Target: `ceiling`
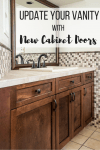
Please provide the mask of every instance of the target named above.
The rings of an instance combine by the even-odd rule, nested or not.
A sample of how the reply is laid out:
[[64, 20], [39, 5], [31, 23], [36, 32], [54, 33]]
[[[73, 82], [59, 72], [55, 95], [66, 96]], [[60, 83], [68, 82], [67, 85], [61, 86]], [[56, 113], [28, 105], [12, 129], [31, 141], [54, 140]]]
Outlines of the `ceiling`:
[[83, 0], [46, 0], [58, 6], [62, 6], [73, 3], [78, 2]]
[[[45, 8], [48, 6], [45, 6], [42, 4], [34, 0], [15, 0], [17, 4], [25, 7], [32, 8]], [[46, 0], [58, 6], [62, 6], [73, 3], [78, 2], [83, 0]], [[26, 2], [29, 1], [33, 2], [33, 4], [31, 5], [27, 5]]]
[[[15, 0], [16, 4], [17, 7], [19, 5], [27, 8], [46, 8], [48, 7], [34, 0]], [[30, 1], [34, 3], [30, 5], [26, 4], [26, 2], [27, 2]]]

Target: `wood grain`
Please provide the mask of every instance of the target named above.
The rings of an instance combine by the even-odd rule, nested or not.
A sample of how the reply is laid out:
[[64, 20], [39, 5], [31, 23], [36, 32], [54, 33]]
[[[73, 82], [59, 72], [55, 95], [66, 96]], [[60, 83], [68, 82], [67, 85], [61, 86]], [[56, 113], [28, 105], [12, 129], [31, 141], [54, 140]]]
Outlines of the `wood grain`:
[[[42, 99], [53, 95], [55, 94], [55, 79], [49, 79], [51, 80], [47, 80], [35, 82], [25, 84], [19, 85], [12, 87], [11, 96], [11, 109], [17, 108], [28, 104]], [[34, 91], [38, 89], [42, 90], [41, 91], [41, 93], [39, 94]]]
[[57, 103], [58, 107], [57, 105], [56, 118], [56, 149], [61, 149], [70, 141], [71, 137], [71, 110], [70, 95], [71, 91], [70, 90], [59, 94], [58, 93], [56, 97]]
[[[94, 83], [93, 82], [88, 84], [87, 84], [83, 86], [83, 92], [84, 90], [83, 95], [83, 99], [84, 111], [83, 116], [84, 114], [84, 126], [86, 126], [94, 117]], [[85, 89], [84, 91], [85, 87], [87, 92], [85, 96], [84, 93], [85, 95]]]
[[[87, 72], [83, 74], [83, 83], [86, 84], [94, 81], [94, 72], [93, 71], [91, 72]], [[89, 78], [90, 77], [92, 78]]]
[[[83, 74], [76, 74], [78, 75], [73, 75], [64, 77], [56, 78], [56, 93], [58, 93], [71, 89], [75, 87], [81, 86], [83, 83]], [[70, 82], [73, 81], [74, 81], [74, 83]]]
[[[35, 102], [35, 103], [27, 105], [27, 107], [26, 111], [23, 111], [23, 107], [21, 107], [17, 109], [11, 111], [11, 148], [14, 149], [52, 149], [52, 146], [54, 149], [53, 141], [51, 140], [55, 138], [53, 137], [52, 139], [52, 133], [54, 137], [54, 135], [52, 132], [52, 127], [54, 127], [53, 123], [54, 125], [53, 119], [54, 121], [55, 112], [52, 112], [52, 105], [54, 97], [50, 97], [52, 98], [47, 98], [43, 100], [42, 104], [40, 106], [40, 102]], [[53, 130], [55, 134], [55, 130], [53, 128]], [[35, 104], [35, 108], [34, 106]], [[19, 110], [20, 108], [20, 112]], [[51, 122], [52, 119], [52, 123]], [[32, 105], [32, 108], [31, 106]]]
[[74, 89], [72, 89], [72, 93], [75, 93], [75, 99], [72, 103], [72, 138], [77, 134], [83, 129], [83, 96], [82, 98], [83, 94], [83, 90], [82, 86]]
[[10, 134], [10, 88], [2, 88], [4, 89], [0, 89], [0, 149], [10, 149], [10, 139], [11, 141]]

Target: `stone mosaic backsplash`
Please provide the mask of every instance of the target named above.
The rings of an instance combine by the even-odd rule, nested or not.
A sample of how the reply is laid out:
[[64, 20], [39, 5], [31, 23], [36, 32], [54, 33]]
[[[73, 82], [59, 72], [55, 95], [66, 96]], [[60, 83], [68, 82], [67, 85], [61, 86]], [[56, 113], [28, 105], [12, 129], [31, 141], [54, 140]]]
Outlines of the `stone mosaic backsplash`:
[[0, 79], [6, 75], [11, 69], [11, 51], [7, 50], [7, 49], [1, 46], [0, 47]]
[[[22, 56], [24, 60], [24, 64], [27, 64], [27, 62], [29, 59], [34, 60], [35, 63], [37, 63], [38, 59], [41, 54], [37, 53], [39, 54], [29, 53], [24, 54], [26, 53], [22, 53], [21, 56]], [[54, 53], [50, 54], [52, 53], [48, 54], [50, 53], [47, 54], [48, 58], [46, 59], [46, 63], [55, 63], [56, 61], [56, 54]], [[20, 56], [18, 59], [16, 59], [18, 62], [19, 65], [21, 62]], [[45, 61], [45, 57], [42, 57], [41, 60], [42, 63], [44, 59]], [[28, 62], [31, 63], [33, 62]]]
[[95, 119], [97, 124], [100, 123], [100, 52], [91, 52], [93, 53], [89, 52], [85, 53], [86, 52], [82, 53], [75, 52], [73, 53], [70, 52], [66, 53], [60, 53], [59, 58], [59, 60], [60, 66], [75, 67], [95, 67], [96, 69], [95, 73], [94, 74], [94, 101], [95, 115]]

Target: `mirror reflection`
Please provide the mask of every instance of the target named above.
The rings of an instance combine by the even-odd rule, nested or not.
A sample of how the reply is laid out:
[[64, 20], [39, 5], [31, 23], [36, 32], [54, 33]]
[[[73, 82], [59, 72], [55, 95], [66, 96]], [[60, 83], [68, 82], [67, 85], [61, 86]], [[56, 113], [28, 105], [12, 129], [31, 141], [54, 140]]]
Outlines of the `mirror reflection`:
[[[39, 48], [23, 47], [18, 47], [16, 43], [16, 64], [32, 64], [34, 68], [34, 66], [36, 63], [38, 67], [39, 66], [39, 62], [38, 62], [40, 58], [41, 63], [45, 66], [45, 63], [56, 63], [56, 48], [41, 48], [43, 47]], [[48, 8], [48, 7], [34, 0], [29, 1], [25, 0], [17, 0], [15, 1], [16, 3], [16, 9], [19, 8]], [[18, 30], [18, 23], [16, 19], [16, 30]], [[40, 55], [44, 54], [43, 55], [43, 56]], [[16, 35], [17, 37], [17, 32]], [[17, 14], [17, 11], [16, 12]], [[28, 33], [28, 30], [27, 31]]]

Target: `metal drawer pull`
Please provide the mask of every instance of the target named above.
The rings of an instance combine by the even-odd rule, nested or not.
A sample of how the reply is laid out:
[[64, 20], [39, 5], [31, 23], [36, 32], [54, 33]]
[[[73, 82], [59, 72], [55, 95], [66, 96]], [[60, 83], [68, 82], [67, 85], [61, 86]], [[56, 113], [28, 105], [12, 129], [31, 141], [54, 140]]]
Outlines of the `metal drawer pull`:
[[75, 93], [72, 93], [74, 96], [73, 102], [74, 100], [75, 102]]
[[90, 76], [86, 76], [90, 79], [92, 79], [92, 77]]
[[34, 91], [39, 94], [42, 92], [40, 91], [42, 90], [38, 89]]
[[74, 79], [73, 81], [69, 81], [72, 83], [74, 83]]
[[87, 92], [86, 88], [84, 88], [85, 92], [84, 96], [86, 96]]
[[74, 101], [73, 100], [73, 94], [71, 92], [71, 98], [70, 102]]
[[90, 79], [93, 77], [89, 76]]
[[54, 100], [55, 104], [55, 108], [54, 111], [56, 111], [57, 107], [57, 103], [55, 98]]

